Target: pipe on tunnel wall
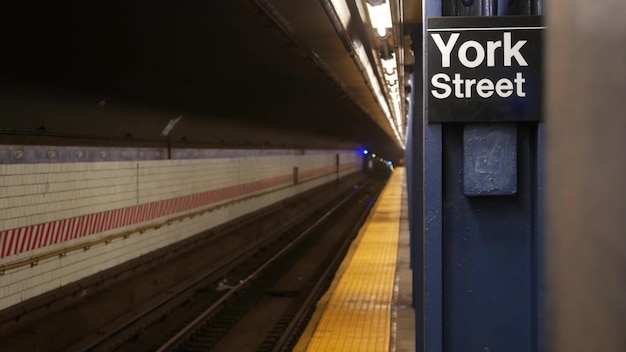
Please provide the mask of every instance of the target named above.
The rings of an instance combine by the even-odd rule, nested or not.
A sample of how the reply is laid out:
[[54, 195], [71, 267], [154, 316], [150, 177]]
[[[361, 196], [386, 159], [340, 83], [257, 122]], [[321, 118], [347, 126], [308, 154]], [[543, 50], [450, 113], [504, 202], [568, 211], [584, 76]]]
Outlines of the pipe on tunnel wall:
[[548, 148], [547, 159], [547, 193], [548, 327], [551, 352], [592, 351], [626, 351], [626, 106], [623, 101], [626, 95], [626, 3], [622, 0], [568, 0], [570, 1], [547, 1], [547, 22], [548, 26], [546, 51], [547, 115]]

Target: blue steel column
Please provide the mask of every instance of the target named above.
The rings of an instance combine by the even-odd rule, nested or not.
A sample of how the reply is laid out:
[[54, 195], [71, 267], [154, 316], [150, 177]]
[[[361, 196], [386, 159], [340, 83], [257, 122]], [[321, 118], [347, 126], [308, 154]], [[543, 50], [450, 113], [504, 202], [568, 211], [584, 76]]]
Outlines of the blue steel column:
[[[423, 78], [423, 91], [422, 98], [423, 110], [421, 123], [423, 128], [423, 182], [424, 186], [423, 205], [423, 293], [423, 303], [424, 307], [423, 316], [423, 351], [432, 352], [443, 352], [443, 274], [442, 243], [443, 234], [442, 213], [442, 182], [443, 176], [442, 161], [443, 141], [441, 124], [429, 125], [426, 120], [428, 109], [427, 102], [428, 80]], [[422, 6], [423, 24], [427, 23], [426, 19], [431, 16], [442, 16], [442, 0], [423, 0]], [[427, 68], [428, 56], [426, 45], [427, 31], [423, 29], [422, 36], [422, 73], [428, 72]]]
[[[416, 219], [412, 210], [416, 206], [415, 202], [417, 187], [414, 177], [415, 171], [414, 173], [415, 164], [414, 160], [415, 152], [413, 151], [414, 135], [413, 136], [414, 129], [412, 125], [415, 119], [413, 115], [415, 106], [413, 97], [414, 91], [411, 91], [408, 106], [409, 108], [407, 118], [407, 128], [406, 132], [407, 136], [405, 154], [405, 167], [409, 213], [410, 254], [410, 266], [412, 269], [416, 268], [415, 263], [416, 258], [415, 254], [415, 240], [413, 236], [416, 232]], [[415, 78], [412, 72], [409, 78], [413, 86]], [[413, 282], [413, 292], [415, 292], [415, 282]], [[413, 297], [413, 304], [416, 305], [415, 297]]]
[[[544, 139], [543, 125], [534, 123], [488, 125], [426, 124], [428, 108], [424, 99], [423, 151], [424, 181], [424, 232], [423, 236], [424, 352], [504, 351], [511, 352], [545, 351], [545, 342], [543, 331], [543, 223], [542, 204]], [[508, 191], [508, 196], [480, 197], [467, 197], [464, 185], [464, 156], [471, 157], [485, 145], [493, 145], [504, 142], [505, 149], [513, 151], [514, 164], [515, 192]], [[424, 0], [423, 5], [424, 24], [429, 16], [453, 15], [538, 14], [541, 8], [541, 0], [498, 1]], [[423, 83], [424, 94], [428, 92], [428, 80]], [[423, 47], [423, 58], [428, 57], [427, 48]], [[425, 59], [423, 72], [427, 72]]]
[[545, 195], [546, 191], [545, 187], [546, 143], [545, 123], [539, 123], [537, 127], [537, 157], [536, 161], [537, 179], [537, 187], [536, 216], [536, 232], [535, 241], [533, 245], [535, 249], [535, 255], [534, 260], [536, 273], [534, 285], [536, 289], [536, 295], [534, 305], [536, 327], [535, 328], [536, 333], [535, 340], [536, 351], [543, 352], [548, 350], [546, 334], [546, 276], [546, 249], [545, 244], [546, 240], [545, 209], [546, 200]]
[[[406, 146], [410, 154], [410, 182], [412, 186], [410, 195], [411, 203], [409, 207], [410, 211], [411, 241], [411, 258], [413, 290], [413, 304], [415, 312], [416, 351], [422, 351], [424, 341], [422, 333], [423, 329], [424, 307], [423, 265], [423, 199], [424, 195], [423, 176], [423, 140], [422, 77], [422, 56], [415, 57], [414, 71], [411, 76], [412, 85], [408, 136], [411, 144]], [[420, 27], [411, 32], [413, 52], [420, 52], [422, 47], [422, 31]]]

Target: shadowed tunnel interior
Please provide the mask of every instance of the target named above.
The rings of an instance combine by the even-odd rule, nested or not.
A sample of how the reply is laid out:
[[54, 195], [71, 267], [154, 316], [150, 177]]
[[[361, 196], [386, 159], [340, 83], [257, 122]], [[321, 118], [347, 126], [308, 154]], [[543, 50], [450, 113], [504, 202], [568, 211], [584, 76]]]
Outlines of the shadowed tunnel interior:
[[8, 135], [41, 133], [49, 135], [83, 137], [92, 143], [99, 138], [117, 143], [160, 143], [166, 138], [160, 134], [171, 119], [183, 116], [168, 137], [171, 142], [204, 145], [267, 147], [368, 147], [390, 158], [399, 158], [403, 153], [376, 122], [344, 94], [334, 81], [251, 0], [175, 1], [63, 1], [49, 2], [36, 0], [12, 4], [11, 9], [0, 13], [2, 52], [2, 130]]

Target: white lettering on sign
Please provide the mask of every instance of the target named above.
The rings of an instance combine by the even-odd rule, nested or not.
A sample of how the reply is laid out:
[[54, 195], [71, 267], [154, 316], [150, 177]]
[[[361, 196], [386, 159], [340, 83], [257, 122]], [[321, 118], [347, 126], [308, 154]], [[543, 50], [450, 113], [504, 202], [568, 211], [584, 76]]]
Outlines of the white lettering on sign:
[[[521, 51], [527, 40], [518, 40], [513, 44], [510, 32], [502, 32], [502, 40], [488, 41], [484, 44], [474, 40], [469, 40], [459, 44], [460, 33], [452, 32], [446, 42], [439, 33], [430, 34], [441, 55], [441, 68], [450, 68], [454, 53], [457, 46], [456, 55], [458, 62], [467, 68], [474, 69], [484, 64], [488, 67], [496, 67], [497, 55], [502, 59], [497, 62], [506, 67], [511, 67], [514, 61], [520, 67], [529, 66]], [[478, 79], [474, 78], [463, 78], [459, 72], [452, 77], [446, 73], [441, 72], [434, 75], [431, 79], [431, 83], [434, 88], [431, 93], [436, 99], [445, 99], [454, 94], [455, 98], [461, 99], [476, 96], [486, 99], [495, 95], [502, 98], [507, 98], [513, 95], [520, 97], [525, 97], [524, 84], [526, 80], [521, 72], [517, 72], [513, 78], [504, 77], [494, 80], [487, 78]]]
[[[511, 47], [511, 32], [503, 32], [503, 40], [493, 41], [487, 41], [486, 48], [479, 42], [472, 40], [466, 42], [461, 45], [457, 53], [459, 62], [468, 68], [474, 68], [479, 66], [483, 63], [486, 55], [487, 61], [487, 67], [495, 67], [495, 58], [497, 49], [501, 48], [504, 66], [508, 67], [512, 66], [513, 57], [519, 66], [528, 66], [527, 62], [520, 51], [522, 47], [526, 44], [527, 40], [519, 40]], [[446, 44], [439, 34], [431, 34], [434, 41], [441, 54], [441, 67], [445, 68], [450, 67], [450, 60], [451, 54], [460, 36], [460, 33], [452, 33], [449, 38]], [[472, 48], [476, 55], [475, 59], [469, 59], [467, 53], [469, 48]]]
[[450, 55], [454, 46], [460, 35], [459, 33], [452, 33], [447, 44], [445, 44], [439, 34], [431, 34], [431, 35], [437, 46], [441, 54], [442, 58], [442, 62], [441, 66], [445, 68], [450, 67]]
[[426, 60], [424, 64], [425, 85], [424, 90], [428, 113], [426, 117], [429, 123], [540, 121], [542, 116], [543, 96], [543, 79], [542, 47], [545, 27], [541, 16], [445, 16], [426, 18], [425, 38]]
[[[475, 41], [471, 40], [464, 43], [460, 46], [458, 56], [460, 61], [465, 67], [472, 68], [478, 67], [484, 60], [485, 56], [485, 51], [481, 44]], [[476, 53], [476, 56], [474, 60], [469, 60], [467, 54], [467, 50], [472, 47]]]
[[513, 80], [506, 78], [501, 78], [494, 83], [491, 79], [485, 78], [479, 80], [473, 79], [463, 79], [459, 73], [455, 74], [453, 80], [447, 73], [439, 73], [432, 76], [431, 83], [436, 89], [431, 90], [432, 95], [438, 99], [446, 99], [454, 92], [455, 98], [472, 98], [474, 90], [480, 98], [489, 98], [495, 93], [498, 97], [507, 98], [514, 94], [518, 97], [526, 97], [523, 85], [526, 81], [521, 72], [517, 72]]

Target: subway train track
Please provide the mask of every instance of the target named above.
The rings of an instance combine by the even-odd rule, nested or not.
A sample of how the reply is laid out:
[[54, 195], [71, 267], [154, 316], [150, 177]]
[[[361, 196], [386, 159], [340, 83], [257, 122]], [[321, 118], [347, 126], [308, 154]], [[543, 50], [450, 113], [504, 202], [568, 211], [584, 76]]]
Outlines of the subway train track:
[[[257, 350], [261, 351], [288, 350], [304, 327], [315, 302], [329, 282], [332, 271], [330, 267], [338, 265], [339, 259], [348, 247], [350, 236], [370, 203], [374, 186], [369, 183], [358, 187], [310, 215], [300, 216], [295, 225], [290, 225], [269, 237], [278, 239], [253, 248], [261, 250], [242, 254], [236, 261], [240, 262], [227, 272], [216, 275], [214, 271], [208, 270], [206, 277], [212, 277], [202, 289], [181, 290], [180, 295], [187, 297], [185, 304], [180, 304], [174, 311], [171, 306], [158, 307], [151, 313], [158, 317], [168, 317], [162, 320], [147, 319], [145, 324], [138, 323], [130, 329], [122, 329], [116, 336], [97, 346], [90, 346], [90, 350], [112, 351], [158, 351]], [[336, 229], [340, 216], [350, 213]], [[333, 252], [330, 248], [339, 249]]]
[[[347, 249], [348, 236], [380, 188], [380, 183], [356, 175], [308, 193], [305, 197], [285, 201], [282, 205], [212, 231], [187, 248], [195, 248], [166, 261], [157, 259], [160, 265], [129, 276], [122, 282], [85, 298], [82, 302], [58, 312], [0, 340], [3, 345], [13, 350], [36, 351], [50, 350], [75, 351], [236, 350], [285, 350], [303, 328], [313, 305], [328, 283], [315, 278], [325, 272], [328, 277], [335, 271], [330, 268], [340, 260], [328, 248], [340, 248], [339, 254]], [[61, 320], [66, 328], [50, 337], [39, 333], [36, 342], [32, 342], [32, 331], [56, 331], [47, 324], [58, 324]], [[25, 342], [30, 331], [31, 339]]]

